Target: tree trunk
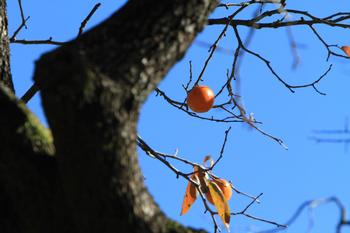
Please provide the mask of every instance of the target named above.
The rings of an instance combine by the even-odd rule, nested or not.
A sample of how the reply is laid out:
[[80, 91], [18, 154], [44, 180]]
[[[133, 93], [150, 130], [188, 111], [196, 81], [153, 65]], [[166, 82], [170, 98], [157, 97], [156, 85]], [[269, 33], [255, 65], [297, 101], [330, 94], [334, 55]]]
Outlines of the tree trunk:
[[[7, 211], [12, 211], [11, 220], [15, 222], [11, 226], [20, 225], [22, 229], [11, 232], [85, 232], [98, 233], [121, 232], [136, 233], [195, 232], [170, 220], [162, 213], [145, 187], [138, 163], [136, 151], [136, 127], [140, 108], [147, 96], [165, 76], [170, 68], [182, 57], [197, 33], [201, 31], [207, 20], [208, 14], [214, 9], [218, 2], [209, 0], [175, 0], [171, 1], [151, 0], [130, 0], [125, 6], [104, 22], [70, 43], [42, 56], [37, 63], [34, 78], [41, 92], [44, 109], [53, 135], [54, 147], [50, 134], [35, 121], [30, 128], [41, 128], [24, 134], [18, 138], [12, 137], [1, 152], [0, 182], [5, 184], [4, 199], [11, 199], [13, 206], [9, 206]], [[32, 116], [6, 89], [1, 88], [0, 107], [11, 105], [13, 109], [5, 108], [7, 117], [0, 116], [0, 122], [11, 122], [11, 114], [17, 115], [19, 110], [23, 116], [15, 125], [1, 130], [0, 137], [1, 142], [6, 133], [13, 134], [21, 127], [26, 127]], [[21, 147], [27, 139], [37, 138], [38, 142]], [[18, 168], [13, 171], [2, 160]], [[21, 165], [30, 170], [22, 174]], [[25, 193], [30, 199], [19, 200]], [[27, 218], [34, 222], [26, 226]], [[31, 209], [34, 199], [38, 204]], [[40, 215], [37, 220], [30, 215]], [[18, 201], [23, 204], [28, 206], [17, 205]], [[22, 181], [18, 187], [17, 179]], [[63, 227], [63, 222], [67, 222], [67, 226]]]
[[10, 56], [9, 44], [8, 29], [8, 24], [6, 10], [6, 1], [4, 0], [0, 0], [0, 83], [2, 83], [7, 86], [13, 91], [14, 91], [10, 70], [10, 64], [9, 60]]

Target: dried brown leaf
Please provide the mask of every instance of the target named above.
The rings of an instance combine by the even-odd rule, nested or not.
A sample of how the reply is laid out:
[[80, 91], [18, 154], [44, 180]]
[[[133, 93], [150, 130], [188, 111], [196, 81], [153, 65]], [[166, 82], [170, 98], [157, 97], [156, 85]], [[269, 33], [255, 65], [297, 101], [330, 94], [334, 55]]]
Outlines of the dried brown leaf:
[[341, 48], [345, 54], [349, 57], [350, 57], [350, 46], [342, 46]]
[[[189, 182], [186, 189], [185, 196], [183, 201], [180, 215], [182, 215], [186, 214], [191, 207], [194, 203], [197, 198], [197, 191], [195, 185], [191, 182]], [[196, 175], [192, 175], [191, 178], [191, 179], [195, 180], [196, 179]]]

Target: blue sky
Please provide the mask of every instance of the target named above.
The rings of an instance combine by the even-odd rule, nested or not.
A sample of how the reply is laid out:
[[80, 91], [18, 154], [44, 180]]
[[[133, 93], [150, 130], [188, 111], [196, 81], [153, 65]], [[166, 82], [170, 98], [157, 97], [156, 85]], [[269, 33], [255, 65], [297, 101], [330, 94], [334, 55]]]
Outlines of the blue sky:
[[[261, 204], [253, 206], [249, 212], [254, 215], [284, 223], [302, 202], [312, 199], [333, 196], [339, 197], [346, 207], [350, 209], [350, 190], [347, 184], [349, 176], [350, 156], [345, 152], [343, 144], [318, 144], [311, 140], [314, 129], [343, 129], [345, 118], [349, 115], [350, 79], [349, 60], [332, 57], [329, 62], [325, 62], [327, 52], [320, 42], [308, 28], [300, 26], [291, 29], [296, 41], [301, 62], [297, 69], [290, 69], [293, 61], [287, 35], [286, 29], [266, 29], [256, 31], [249, 48], [265, 56], [280, 75], [290, 84], [304, 84], [317, 78], [333, 63], [333, 68], [330, 74], [316, 86], [327, 96], [318, 95], [312, 88], [299, 89], [292, 93], [273, 77], [265, 65], [253, 57], [246, 55], [241, 66], [241, 93], [243, 104], [248, 112], [253, 112], [256, 119], [263, 122], [262, 129], [284, 140], [290, 150], [285, 150], [275, 142], [239, 123], [229, 124], [221, 124], [203, 121], [192, 118], [172, 107], [161, 98], [151, 94], [142, 109], [138, 129], [141, 136], [153, 147], [161, 152], [172, 153], [178, 148], [180, 155], [195, 162], [201, 162], [204, 156], [209, 154], [217, 159], [224, 137], [224, 131], [230, 126], [232, 127], [223, 159], [214, 170], [214, 174], [229, 180], [240, 190], [256, 195], [262, 192]], [[19, 34], [17, 38], [34, 39], [48, 39], [51, 35], [54, 40], [63, 41], [71, 39], [76, 35], [81, 21], [96, 2], [89, 0], [63, 1], [23, 0], [24, 14], [32, 16], [28, 22], [28, 28]], [[177, 179], [173, 173], [157, 161], [150, 158], [140, 151], [140, 160], [148, 188], [164, 212], [170, 217], [184, 224], [213, 231], [209, 214], [203, 214], [204, 207], [198, 200], [186, 216], [179, 216], [181, 204], [187, 183], [182, 179]], [[185, 96], [182, 85], [187, 82], [189, 75], [188, 61], [192, 60], [194, 77], [198, 76], [208, 54], [207, 49], [200, 46], [195, 42], [182, 60], [174, 66], [159, 87], [174, 99], [183, 100]], [[33, 45], [29, 46], [12, 44], [11, 49], [12, 71], [18, 96], [22, 95], [31, 84], [35, 60], [44, 52], [49, 51], [53, 46]], [[231, 66], [233, 56], [229, 54], [215, 53], [204, 76], [202, 84], [210, 86], [214, 91], [218, 91], [225, 79], [226, 72]], [[288, 2], [289, 8], [298, 8], [319, 16], [324, 16], [339, 11], [349, 11], [350, 3], [338, 0], [305, 1], [297, 0]], [[333, 232], [339, 214], [334, 205], [330, 204], [315, 209], [315, 225], [312, 232]], [[350, 44], [350, 31], [321, 26], [316, 27], [328, 43], [341, 45]], [[272, 228], [269, 224], [261, 223], [243, 217], [232, 217], [231, 230], [236, 233]], [[117, 9], [124, 1], [105, 0], [88, 25], [88, 28], [99, 23]], [[20, 19], [17, 1], [8, 1], [10, 36], [20, 23]], [[197, 41], [213, 42], [222, 30], [222, 26], [209, 26], [198, 36]], [[307, 232], [308, 217], [305, 213], [285, 232]], [[240, 210], [249, 203], [249, 199], [234, 194], [229, 204], [233, 210]], [[40, 98], [38, 94], [28, 105], [44, 123], [45, 119], [40, 103]], [[230, 50], [235, 49], [236, 43], [233, 33], [230, 29], [219, 45]], [[221, 17], [230, 12], [223, 9], [214, 13], [213, 17]], [[239, 28], [242, 38], [246, 36], [248, 28]], [[190, 171], [190, 167], [174, 164], [185, 171]], [[208, 115], [221, 115], [221, 111], [213, 110]], [[241, 15], [244, 19], [251, 15], [251, 10]], [[345, 233], [350, 231], [344, 227]]]

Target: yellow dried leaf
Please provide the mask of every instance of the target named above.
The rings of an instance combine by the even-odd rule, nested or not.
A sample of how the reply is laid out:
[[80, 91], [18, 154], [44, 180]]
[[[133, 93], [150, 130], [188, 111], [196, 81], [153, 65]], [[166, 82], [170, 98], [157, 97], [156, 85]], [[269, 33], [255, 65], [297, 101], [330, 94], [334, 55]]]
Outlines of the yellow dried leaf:
[[223, 222], [227, 229], [229, 229], [230, 217], [230, 209], [227, 201], [224, 196], [224, 195], [221, 190], [215, 182], [211, 181], [210, 181], [208, 185], [210, 194], [213, 200], [213, 202], [218, 212], [218, 214]]

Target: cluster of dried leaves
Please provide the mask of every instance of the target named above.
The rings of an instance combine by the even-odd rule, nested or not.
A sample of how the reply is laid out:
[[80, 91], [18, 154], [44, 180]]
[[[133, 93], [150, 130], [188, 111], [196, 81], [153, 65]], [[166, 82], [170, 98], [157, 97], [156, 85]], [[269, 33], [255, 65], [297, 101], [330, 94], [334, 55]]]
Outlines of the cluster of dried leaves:
[[[185, 196], [182, 204], [181, 215], [186, 214], [196, 200], [199, 192], [202, 197], [206, 196], [210, 193], [213, 203], [217, 210], [217, 213], [220, 217], [227, 229], [229, 229], [230, 217], [231, 211], [227, 200], [222, 190], [214, 180], [210, 178], [210, 176], [215, 179], [219, 179], [211, 173], [208, 169], [204, 169], [199, 166], [194, 166], [194, 170], [186, 189]], [[213, 165], [213, 161], [210, 156], [206, 156], [204, 160], [204, 164], [207, 160], [211, 160], [211, 166]], [[208, 210], [210, 208], [207, 206]], [[207, 205], [207, 202], [204, 204]]]

